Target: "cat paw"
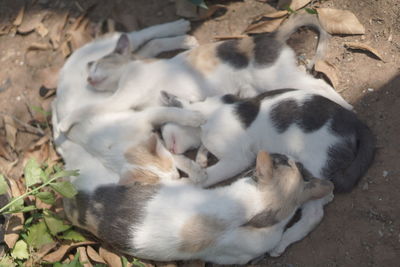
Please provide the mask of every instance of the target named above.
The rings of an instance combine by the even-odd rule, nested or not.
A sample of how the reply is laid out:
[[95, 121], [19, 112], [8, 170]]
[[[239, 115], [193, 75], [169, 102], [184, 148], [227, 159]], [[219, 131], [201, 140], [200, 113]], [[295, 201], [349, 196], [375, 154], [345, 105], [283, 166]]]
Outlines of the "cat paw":
[[185, 35], [185, 37], [183, 41], [182, 48], [183, 49], [191, 49], [196, 47], [200, 45], [199, 44], [197, 40], [194, 36], [189, 35]]
[[333, 201], [334, 197], [334, 195], [335, 194], [331, 193], [330, 194], [324, 197], [323, 200], [323, 205], [325, 205]]
[[208, 163], [208, 159], [207, 155], [203, 154], [198, 154], [196, 157], [195, 161], [200, 167], [205, 168], [207, 167]]
[[206, 119], [202, 113], [197, 111], [186, 111], [188, 112], [184, 115], [186, 116], [182, 116], [182, 120], [179, 122], [181, 125], [193, 127], [199, 127], [205, 123], [206, 121]]
[[271, 251], [269, 252], [269, 256], [272, 257], [280, 257], [283, 253], [285, 250], [285, 248], [275, 247], [277, 248], [275, 248]]
[[179, 20], [169, 23], [168, 28], [166, 32], [166, 36], [173, 36], [182, 35], [190, 31], [191, 27], [190, 23], [188, 20], [184, 19], [179, 19]]

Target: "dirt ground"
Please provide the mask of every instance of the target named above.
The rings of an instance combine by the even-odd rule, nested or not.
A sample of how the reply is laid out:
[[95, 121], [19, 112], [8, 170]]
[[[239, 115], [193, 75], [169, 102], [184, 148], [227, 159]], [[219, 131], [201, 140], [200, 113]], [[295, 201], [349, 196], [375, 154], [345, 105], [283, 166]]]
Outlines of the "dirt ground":
[[[305, 239], [293, 245], [279, 258], [265, 258], [254, 266], [398, 266], [400, 259], [400, 181], [398, 177], [400, 170], [398, 156], [400, 152], [400, 49], [400, 2], [396, 0], [364, 0], [360, 1], [336, 0], [316, 1], [321, 7], [329, 7], [351, 10], [366, 28], [366, 34], [361, 36], [333, 36], [330, 42], [327, 60], [336, 66], [339, 79], [338, 91], [354, 106], [357, 113], [371, 128], [377, 138], [377, 150], [375, 160], [368, 172], [351, 194], [336, 195], [334, 202], [327, 206], [325, 216], [321, 224]], [[31, 121], [35, 116], [32, 106], [41, 106], [48, 111], [52, 97], [45, 99], [39, 95], [39, 89], [47, 77], [43, 77], [41, 70], [51, 67], [60, 68], [65, 60], [60, 51], [50, 49], [26, 52], [31, 43], [40, 43], [49, 36], [41, 37], [35, 32], [25, 34], [11, 33], [0, 35], [0, 114], [9, 114], [25, 122]], [[97, 1], [98, 5], [89, 13], [89, 17], [94, 23], [113, 15], [111, 11], [114, 3], [127, 4], [124, 10], [137, 20], [140, 28], [177, 19], [174, 1], [140, 0], [100, 1], [90, 0], [73, 1], [47, 0], [37, 0], [34, 5], [28, 4], [24, 19], [46, 12], [52, 15], [43, 23], [48, 27], [61, 16], [62, 12], [68, 10], [71, 18], [78, 17], [81, 8], [85, 9]], [[218, 1], [229, 6], [226, 13], [201, 22], [194, 22], [192, 34], [202, 43], [212, 42], [215, 36], [240, 35], [256, 16], [271, 10], [276, 1], [264, 1], [246, 0], [244, 1]], [[9, 24], [16, 15], [24, 1], [20, 0], [1, 0], [0, 5], [0, 29]], [[315, 36], [311, 31], [301, 30], [291, 38], [290, 43], [300, 55], [310, 50], [315, 41]], [[382, 54], [384, 61], [379, 60], [365, 53], [347, 50], [342, 44], [347, 41], [356, 41], [369, 44]], [[21, 156], [38, 136], [28, 132], [18, 131], [15, 157]], [[4, 135], [4, 127], [0, 123], [0, 135]], [[10, 175], [19, 175], [11, 170]]]

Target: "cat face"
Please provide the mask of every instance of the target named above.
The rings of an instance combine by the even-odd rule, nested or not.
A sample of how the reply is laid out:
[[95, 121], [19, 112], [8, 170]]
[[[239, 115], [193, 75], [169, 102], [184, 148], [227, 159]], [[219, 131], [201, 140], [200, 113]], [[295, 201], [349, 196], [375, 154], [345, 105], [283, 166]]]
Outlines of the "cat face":
[[156, 134], [152, 134], [147, 141], [140, 145], [136, 145], [133, 147], [128, 149], [124, 154], [125, 159], [134, 167], [122, 175], [120, 182], [122, 184], [126, 184], [134, 182], [139, 182], [142, 184], [156, 184], [163, 180], [177, 179], [180, 177], [172, 155], [164, 146]]
[[117, 44], [113, 52], [95, 61], [92, 61], [87, 64], [88, 75], [87, 82], [98, 91], [115, 91], [118, 85], [118, 83], [123, 67], [128, 63], [135, 59], [131, 54], [130, 42], [126, 34], [122, 34], [117, 42]]
[[313, 178], [308, 181], [304, 181], [300, 171], [295, 162], [284, 155], [278, 154], [269, 155], [265, 150], [258, 153], [256, 167], [256, 173], [255, 178], [261, 190], [266, 190], [268, 194], [274, 196], [275, 206], [280, 207], [280, 210], [285, 211], [292, 210], [307, 201], [313, 199], [319, 199], [333, 192], [333, 184], [326, 180]]
[[200, 136], [200, 129], [191, 127], [177, 125], [172, 123], [168, 123], [162, 127], [161, 131], [164, 142], [167, 149], [171, 152], [175, 154], [181, 154], [190, 149], [199, 147], [201, 143]]

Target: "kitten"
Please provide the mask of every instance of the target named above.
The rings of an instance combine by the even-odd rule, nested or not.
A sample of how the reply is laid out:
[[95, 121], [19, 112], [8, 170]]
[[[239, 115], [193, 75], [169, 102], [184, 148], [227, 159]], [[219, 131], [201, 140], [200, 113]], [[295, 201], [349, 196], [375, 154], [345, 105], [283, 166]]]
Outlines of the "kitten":
[[[107, 73], [109, 77], [103, 79], [114, 82], [113, 86], [107, 82], [107, 88], [118, 88], [114, 94], [103, 102], [74, 112], [65, 121], [60, 124], [60, 130], [65, 133], [76, 120], [111, 111], [118, 111], [130, 109], [140, 110], [149, 106], [160, 105], [159, 92], [163, 90], [190, 101], [199, 101], [209, 96], [220, 95], [229, 93], [245, 97], [254, 96], [262, 92], [278, 88], [295, 87], [322, 95], [350, 109], [352, 108], [334, 89], [323, 81], [301, 71], [297, 66], [294, 51], [285, 44], [291, 33], [302, 26], [311, 25], [318, 28], [322, 39], [317, 50], [319, 57], [326, 40], [327, 33], [320, 27], [318, 20], [315, 16], [309, 14], [292, 16], [277, 32], [239, 39], [202, 45], [180, 54], [171, 59], [148, 61], [135, 60], [121, 67], [119, 63], [107, 65], [101, 64], [105, 59], [112, 60], [114, 53], [90, 65], [89, 79], [94, 79], [98, 73]], [[122, 50], [123, 46], [129, 47], [122, 35], [117, 45], [117, 51]], [[103, 86], [100, 79], [98, 86]]]
[[297, 208], [308, 200], [321, 198], [332, 194], [333, 185], [327, 181], [316, 179], [304, 182], [295, 162], [282, 155], [270, 155], [265, 152], [260, 152], [257, 157], [256, 171], [254, 177], [245, 177], [228, 186], [207, 190], [196, 187], [182, 180], [173, 180], [158, 184], [105, 185], [97, 188], [93, 191], [80, 191], [75, 200], [67, 200], [66, 213], [75, 224], [90, 231], [119, 250], [139, 258], [163, 261], [197, 259], [222, 264], [243, 264], [272, 250], [279, 242], [285, 227]]
[[[252, 98], [240, 99], [232, 95], [227, 95], [220, 97], [211, 97], [202, 102], [190, 103], [163, 92], [163, 98], [165, 102], [175, 104], [180, 101], [179, 105], [188, 110], [202, 112], [208, 122], [201, 127], [201, 142], [207, 150], [217, 157], [219, 161], [215, 164], [205, 169], [200, 168], [183, 156], [176, 156], [175, 160], [178, 167], [189, 174], [189, 178], [203, 186], [207, 187], [223, 180], [234, 176], [252, 165], [258, 150], [264, 150], [289, 155], [301, 163], [315, 177], [331, 180], [335, 186], [336, 192], [348, 192], [355, 186], [360, 178], [367, 170], [373, 159], [374, 154], [375, 140], [369, 128], [357, 118], [355, 114], [323, 96], [303, 90], [291, 89], [280, 89], [266, 92]], [[170, 126], [166, 125], [162, 130], [162, 135], [167, 148], [174, 152], [183, 152], [190, 148], [186, 145], [196, 142], [195, 136], [176, 125]], [[312, 202], [315, 206], [313, 210], [319, 209], [322, 214], [322, 205]], [[308, 215], [303, 209], [303, 217]], [[280, 254], [288, 244], [281, 248]]]
[[[80, 170], [80, 176], [70, 178], [77, 188], [84, 190], [92, 189], [102, 184], [117, 183], [121, 180], [118, 174], [105, 167], [99, 160], [85, 150], [85, 148], [67, 139], [65, 135], [59, 131], [57, 125], [62, 120], [73, 111], [92, 104], [101, 102], [110, 96], [110, 92], [106, 90], [100, 91], [96, 89], [87, 82], [87, 67], [89, 62], [95, 61], [111, 53], [116, 47], [117, 41], [121, 35], [120, 33], [114, 33], [103, 38], [95, 40], [76, 50], [67, 60], [60, 72], [60, 76], [57, 89], [57, 95], [52, 104], [52, 117], [54, 138], [57, 150], [63, 157], [67, 168]], [[163, 51], [185, 48], [189, 48], [195, 45], [191, 36], [184, 35], [190, 28], [190, 23], [184, 19], [172, 22], [146, 28], [139, 31], [127, 33], [126, 35], [129, 39], [130, 49], [135, 50], [140, 49], [144, 53], [135, 53], [142, 58], [152, 57]]]

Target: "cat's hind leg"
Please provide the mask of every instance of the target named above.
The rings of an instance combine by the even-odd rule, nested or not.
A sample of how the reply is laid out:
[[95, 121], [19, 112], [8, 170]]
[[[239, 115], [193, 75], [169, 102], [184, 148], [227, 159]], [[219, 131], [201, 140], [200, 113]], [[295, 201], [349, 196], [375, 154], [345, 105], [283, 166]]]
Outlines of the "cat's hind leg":
[[281, 255], [286, 249], [289, 245], [302, 239], [317, 226], [322, 219], [324, 214], [323, 206], [328, 203], [333, 199], [333, 193], [321, 199], [315, 200], [310, 201], [304, 204], [301, 208], [301, 219], [292, 226], [285, 231], [280, 242], [269, 254], [273, 257], [277, 257]]
[[145, 58], [155, 57], [157, 55], [163, 52], [176, 50], [181, 49], [185, 49], [185, 50], [193, 48], [199, 45], [195, 37], [188, 35], [182, 35], [180, 36], [154, 39], [150, 41], [142, 48], [137, 52], [138, 55]]
[[201, 145], [198, 150], [196, 155], [195, 162], [201, 166], [201, 167], [206, 168], [208, 164], [208, 151], [206, 147], [202, 144]]
[[131, 32], [127, 34], [130, 42], [132, 45], [133, 51], [139, 47], [143, 44], [153, 39], [160, 38], [176, 36], [183, 35], [190, 30], [190, 22], [184, 19], [179, 20], [175, 21], [158, 25], [151, 26], [139, 31]]

